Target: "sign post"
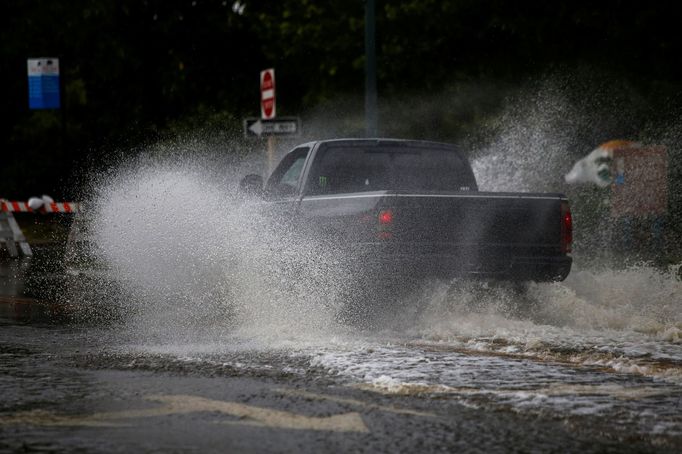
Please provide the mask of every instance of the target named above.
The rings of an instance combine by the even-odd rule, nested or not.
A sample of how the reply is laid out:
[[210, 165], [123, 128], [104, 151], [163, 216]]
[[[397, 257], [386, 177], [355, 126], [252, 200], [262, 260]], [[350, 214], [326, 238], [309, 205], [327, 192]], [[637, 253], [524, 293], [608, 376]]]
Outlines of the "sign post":
[[276, 162], [275, 157], [276, 151], [277, 137], [295, 137], [300, 135], [301, 127], [301, 122], [299, 117], [276, 117], [275, 72], [273, 68], [269, 68], [260, 72], [260, 108], [261, 114], [260, 118], [256, 117], [252, 117], [244, 119], [244, 133], [247, 138], [267, 138], [266, 164], [265, 169], [267, 173], [265, 177], [269, 176], [275, 168]]
[[365, 5], [365, 113], [366, 137], [377, 137], [378, 132], [377, 93], [377, 65], [376, 61], [375, 12], [375, 0], [366, 0]]
[[42, 109], [60, 109], [61, 105], [60, 100], [60, 82], [59, 59], [55, 58], [27, 59], [29, 98], [29, 109], [33, 110]]

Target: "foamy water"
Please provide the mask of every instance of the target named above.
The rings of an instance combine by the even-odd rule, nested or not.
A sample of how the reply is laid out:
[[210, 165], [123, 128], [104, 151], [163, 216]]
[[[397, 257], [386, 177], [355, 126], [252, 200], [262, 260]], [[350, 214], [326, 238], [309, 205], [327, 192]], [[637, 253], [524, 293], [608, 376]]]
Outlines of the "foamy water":
[[262, 203], [236, 197], [198, 166], [147, 165], [136, 168], [126, 169], [100, 188], [93, 203], [90, 240], [99, 260], [106, 265], [107, 277], [125, 286], [126, 295], [120, 304], [128, 328], [142, 337], [154, 335], [168, 341], [190, 337], [231, 335], [241, 330], [282, 339], [298, 337], [301, 332], [314, 333], [325, 332], [334, 321], [331, 315], [343, 271], [336, 262], [321, 255], [315, 244], [285, 238], [286, 222], [262, 215]]

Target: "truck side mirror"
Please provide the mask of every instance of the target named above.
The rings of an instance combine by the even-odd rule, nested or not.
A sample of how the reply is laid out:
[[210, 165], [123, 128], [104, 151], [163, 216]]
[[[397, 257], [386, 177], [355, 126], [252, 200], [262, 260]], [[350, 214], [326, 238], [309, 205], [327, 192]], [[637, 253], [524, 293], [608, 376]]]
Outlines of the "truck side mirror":
[[264, 183], [263, 178], [259, 175], [253, 174], [249, 174], [242, 178], [239, 184], [239, 190], [244, 194], [252, 196], [259, 196], [259, 197], [263, 195], [263, 187]]

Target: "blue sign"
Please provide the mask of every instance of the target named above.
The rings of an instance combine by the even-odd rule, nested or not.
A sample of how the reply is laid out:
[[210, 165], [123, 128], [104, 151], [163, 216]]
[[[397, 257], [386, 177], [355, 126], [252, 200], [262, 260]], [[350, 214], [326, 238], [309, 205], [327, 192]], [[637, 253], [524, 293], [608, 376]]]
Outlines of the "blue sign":
[[60, 103], [59, 60], [56, 58], [43, 58], [39, 59], [28, 59], [27, 63], [28, 69], [29, 109], [60, 109]]

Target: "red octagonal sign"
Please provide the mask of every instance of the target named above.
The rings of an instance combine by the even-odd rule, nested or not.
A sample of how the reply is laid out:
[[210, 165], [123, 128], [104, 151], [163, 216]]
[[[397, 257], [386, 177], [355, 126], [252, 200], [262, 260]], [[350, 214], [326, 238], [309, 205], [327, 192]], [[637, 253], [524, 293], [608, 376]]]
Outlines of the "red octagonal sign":
[[261, 119], [271, 119], [275, 118], [276, 114], [275, 91], [275, 78], [274, 69], [270, 68], [260, 72], [261, 107]]

